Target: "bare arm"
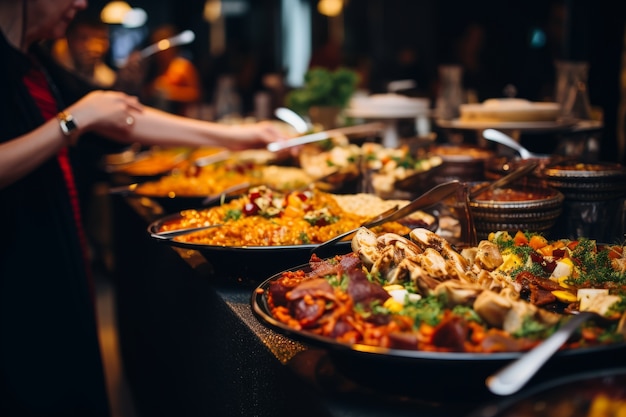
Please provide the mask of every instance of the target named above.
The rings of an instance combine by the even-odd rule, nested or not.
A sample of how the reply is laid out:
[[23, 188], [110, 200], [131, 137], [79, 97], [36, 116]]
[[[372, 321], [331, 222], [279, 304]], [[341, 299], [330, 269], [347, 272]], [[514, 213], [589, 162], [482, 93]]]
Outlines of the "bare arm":
[[131, 140], [147, 145], [202, 146], [222, 146], [233, 150], [264, 147], [268, 143], [278, 140], [285, 136], [275, 126], [268, 122], [264, 122], [248, 125], [239, 125], [233, 126], [203, 121], [175, 115], [152, 108], [146, 107], [141, 115], [136, 118], [132, 131]]
[[[66, 112], [72, 114], [78, 127], [78, 134], [94, 132], [122, 143], [139, 143], [147, 145], [176, 146], [222, 146], [232, 149], [243, 149], [263, 146], [267, 143], [282, 139], [282, 133], [270, 123], [258, 123], [253, 125], [229, 126], [178, 116], [142, 106], [135, 98], [119, 92], [96, 91], [89, 94], [68, 108]], [[0, 145], [0, 188], [3, 188], [28, 174], [68, 144], [68, 139], [62, 133], [56, 120], [50, 120], [33, 131]]]
[[[0, 188], [4, 188], [28, 174], [54, 155], [64, 146], [69, 145], [69, 139], [62, 133], [57, 120], [53, 119], [48, 121], [41, 126], [25, 134], [7, 142], [0, 144]], [[65, 110], [73, 115], [78, 126], [77, 135], [90, 131], [108, 132], [112, 138], [129, 141], [132, 127], [126, 123], [126, 119], [131, 113], [139, 115], [142, 111], [142, 107], [135, 98], [116, 92], [93, 92]]]
[[[184, 117], [161, 111], [154, 108], [141, 106], [134, 98], [118, 92], [101, 92], [92, 98], [93, 93], [67, 110], [74, 115], [77, 124], [85, 131], [91, 131], [123, 143], [140, 143], [146, 145], [177, 146], [221, 146], [233, 149], [245, 149], [264, 146], [268, 143], [284, 138], [284, 134], [269, 122], [246, 125], [231, 126]], [[104, 111], [102, 95], [121, 96], [121, 110], [114, 105], [112, 111]], [[132, 125], [126, 124], [130, 116], [132, 121]]]
[[61, 132], [57, 120], [50, 120], [43, 125], [25, 135], [0, 145], [0, 189], [1, 189], [21, 178], [42, 164], [48, 159], [58, 152], [58, 150], [67, 145], [67, 139]]

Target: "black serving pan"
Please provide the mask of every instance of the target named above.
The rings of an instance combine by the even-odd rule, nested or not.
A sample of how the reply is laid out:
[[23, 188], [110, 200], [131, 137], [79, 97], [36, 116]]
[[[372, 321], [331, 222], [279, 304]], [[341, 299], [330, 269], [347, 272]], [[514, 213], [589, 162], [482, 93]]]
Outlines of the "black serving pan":
[[568, 200], [589, 201], [608, 200], [622, 198], [626, 193], [626, 167], [616, 163], [600, 162], [587, 164], [574, 162], [570, 163], [564, 162], [565, 163], [552, 165], [543, 169], [543, 176], [546, 180], [547, 184], [561, 191]]
[[195, 209], [207, 207], [219, 202], [223, 198], [227, 201], [236, 196], [243, 194], [251, 186], [247, 182], [225, 189], [220, 193], [208, 196], [204, 195], [190, 195], [192, 196], [171, 194], [167, 195], [155, 195], [143, 192], [137, 190], [138, 183], [113, 187], [108, 191], [112, 194], [120, 195], [130, 198], [144, 198], [149, 199], [160, 205], [165, 213], [172, 214], [188, 209]]
[[[322, 258], [349, 253], [352, 249], [350, 240], [341, 241], [327, 247], [318, 248], [319, 244], [284, 245], [278, 246], [222, 246], [185, 242], [170, 238], [164, 238], [158, 235], [164, 224], [178, 220], [182, 217], [181, 210], [176, 210], [159, 219], [152, 222], [147, 228], [148, 234], [156, 240], [174, 247], [198, 251], [206, 258], [213, 268], [214, 274], [223, 278], [233, 278], [250, 281], [256, 285], [268, 276], [309, 261], [313, 252], [318, 256]], [[213, 202], [184, 208], [199, 209], [206, 208], [220, 202], [218, 197]], [[403, 222], [408, 228], [423, 227], [422, 223], [417, 225], [408, 220]], [[438, 220], [435, 215], [435, 222], [428, 227], [432, 232], [438, 228]], [[225, 197], [225, 201], [239, 196], [235, 194]]]
[[[336, 369], [348, 378], [362, 386], [391, 395], [436, 402], [449, 401], [469, 404], [498, 399], [486, 388], [485, 381], [488, 376], [520, 356], [521, 352], [479, 353], [429, 352], [425, 351], [393, 349], [357, 344], [352, 345], [340, 343], [333, 339], [321, 336], [302, 330], [296, 330], [277, 320], [272, 316], [266, 297], [270, 284], [282, 276], [282, 272], [265, 279], [251, 294], [251, 307], [257, 318], [268, 327], [295, 340], [327, 350]], [[626, 343], [618, 343], [611, 345], [558, 351], [527, 386], [553, 378], [583, 371], [625, 364]], [[309, 270], [308, 263], [288, 270]]]
[[165, 213], [174, 213], [186, 209], [201, 207], [206, 196], [185, 196], [171, 195], [167, 196], [161, 195], [153, 195], [137, 191], [137, 187], [138, 183], [132, 183], [134, 184], [124, 185], [113, 187], [109, 190], [110, 194], [120, 195], [129, 198], [135, 198], [139, 199], [143, 198], [151, 200], [161, 206]]
[[[170, 173], [181, 165], [188, 157], [190, 150], [186, 148], [154, 149], [146, 150], [138, 152], [132, 148], [116, 155], [108, 155], [104, 161], [104, 169], [111, 177], [114, 184], [124, 185], [156, 180]], [[145, 164], [144, 167], [137, 168], [138, 164]]]
[[[550, 416], [569, 417], [580, 417], [592, 415], [589, 410], [593, 402], [600, 396], [604, 396], [608, 399], [621, 403], [621, 409], [624, 409], [626, 402], [626, 367], [615, 367], [611, 368], [599, 369], [567, 375], [543, 382], [514, 396], [491, 402], [473, 411], [468, 417], [546, 417]], [[604, 415], [618, 415], [609, 413]]]
[[[212, 267], [214, 275], [224, 278], [230, 278], [252, 282], [256, 285], [270, 274], [274, 274], [294, 266], [308, 262], [311, 258], [312, 252], [317, 246], [316, 244], [270, 246], [221, 246], [200, 244], [177, 241], [173, 239], [163, 239], [156, 236], [164, 223], [180, 219], [181, 213], [175, 213], [163, 217], [151, 223], [147, 229], [148, 233], [158, 241], [171, 246], [200, 252], [207, 260]], [[351, 241], [342, 241], [320, 252], [318, 256], [328, 257], [338, 254], [345, 254], [351, 252]]]

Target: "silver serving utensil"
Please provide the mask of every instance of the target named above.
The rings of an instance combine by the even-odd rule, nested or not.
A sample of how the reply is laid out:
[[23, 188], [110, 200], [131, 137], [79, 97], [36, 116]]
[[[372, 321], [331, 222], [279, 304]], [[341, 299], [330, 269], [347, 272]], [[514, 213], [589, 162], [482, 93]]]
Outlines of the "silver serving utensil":
[[546, 155], [538, 154], [534, 153], [530, 151], [525, 148], [511, 137], [505, 134], [500, 131], [493, 129], [485, 129], [482, 133], [483, 137], [488, 140], [501, 144], [510, 148], [518, 152], [521, 158], [522, 159], [541, 158], [545, 158]]
[[493, 182], [482, 186], [470, 192], [470, 200], [475, 198], [486, 191], [501, 188], [529, 174], [537, 168], [538, 164], [533, 162], [521, 166], [516, 169], [508, 174]]
[[[160, 239], [170, 239], [179, 236], [216, 227], [220, 227], [224, 224], [215, 224], [211, 225], [202, 226], [159, 232], [151, 232], [150, 235], [155, 238]], [[208, 206], [230, 195], [235, 195], [247, 190], [251, 187], [251, 183], [244, 183], [238, 184], [228, 188], [218, 194], [206, 197], [202, 202], [202, 206]], [[317, 179], [315, 181], [322, 180], [337, 174], [337, 172], [335, 171]], [[305, 190], [312, 185], [307, 183], [306, 187], [302, 187], [301, 190]], [[393, 211], [389, 210], [382, 214], [386, 215], [389, 214]], [[127, 186], [120, 191], [128, 189]], [[393, 210], [394, 212], [397, 208], [397, 205]]]
[[[403, 207], [395, 211], [389, 215], [378, 218], [363, 225], [361, 227], [372, 228], [388, 222], [401, 219], [418, 210], [427, 208], [440, 202], [444, 199], [453, 194], [463, 186], [461, 182], [455, 180], [435, 186]], [[318, 245], [312, 249], [312, 253], [326, 247], [332, 245], [357, 232], [361, 228], [359, 227], [346, 232], [332, 238]]]
[[307, 133], [310, 129], [309, 125], [302, 117], [292, 110], [288, 108], [284, 107], [277, 107], [274, 113], [277, 118], [292, 126], [298, 134], [303, 134]]
[[520, 390], [559, 349], [582, 323], [594, 317], [601, 317], [600, 315], [587, 311], [577, 313], [565, 324], [549, 337], [541, 343], [486, 379], [486, 384], [488, 388], [492, 393], [503, 396], [514, 394]]
[[273, 142], [267, 145], [267, 150], [274, 152], [280, 151], [285, 149], [302, 145], [321, 141], [332, 138], [334, 135], [343, 134], [350, 134], [369, 133], [382, 131], [385, 126], [381, 123], [376, 122], [328, 130], [305, 135], [279, 142]]
[[220, 193], [215, 195], [211, 195], [207, 197], [202, 201], [201, 206], [207, 206], [221, 200], [221, 199], [231, 195], [235, 195], [247, 190], [251, 187], [251, 183], [245, 182], [244, 183], [238, 184], [225, 189]]
[[228, 150], [224, 150], [216, 153], [198, 158], [193, 160], [192, 164], [198, 167], [203, 167], [220, 162], [227, 160], [232, 157], [232, 153]]
[[127, 196], [133, 194], [138, 185], [137, 183], [133, 183], [135, 184], [126, 185], [111, 187], [108, 189], [108, 193], [112, 195], [118, 195]]
[[189, 228], [173, 230], [158, 232], [154, 233], [150, 233], [150, 236], [154, 238], [166, 240], [170, 239], [195, 232], [223, 226], [223, 224], [213, 224], [211, 225], [201, 226]]
[[[359, 229], [357, 228], [344, 233], [333, 238], [314, 247], [311, 251], [311, 253], [314, 253], [320, 249], [331, 245], [338, 242], [349, 235], [354, 233]], [[361, 225], [361, 227], [367, 227], [372, 224], [381, 220], [388, 217], [393, 214], [397, 211], [399, 206], [395, 204], [395, 206], [377, 215]]]
[[159, 41], [141, 50], [139, 53], [142, 59], [144, 59], [158, 52], [163, 51], [172, 47], [188, 44], [195, 40], [195, 35], [193, 31], [190, 30], [186, 30], [174, 36]]

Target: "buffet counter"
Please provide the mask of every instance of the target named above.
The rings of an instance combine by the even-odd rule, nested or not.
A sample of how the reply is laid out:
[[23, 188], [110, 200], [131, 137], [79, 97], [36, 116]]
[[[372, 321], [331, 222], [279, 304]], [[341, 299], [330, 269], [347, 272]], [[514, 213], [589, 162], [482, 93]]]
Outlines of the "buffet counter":
[[[256, 284], [239, 279], [215, 276], [205, 258], [197, 251], [175, 248], [151, 239], [145, 229], [149, 222], [160, 215], [158, 206], [147, 200], [115, 196], [113, 201], [116, 268], [115, 282], [119, 336], [124, 367], [139, 417], [146, 416], [337, 416], [465, 416], [477, 404], [460, 404], [453, 401], [443, 404], [384, 393], [359, 385], [336, 370], [328, 353], [322, 349], [307, 346], [268, 329], [255, 318], [250, 306], [250, 299]], [[432, 376], [414, 375], [423, 380]], [[449, 374], [449, 378], [463, 377]], [[397, 381], [389, 381], [392, 388]]]
[[[119, 336], [123, 364], [139, 417], [152, 416], [381, 416], [463, 417], [499, 399], [490, 395], [474, 395], [471, 390], [455, 388], [455, 383], [467, 384], [472, 375], [455, 366], [435, 371], [389, 362], [391, 373], [362, 370], [358, 379], [346, 371], [360, 367], [358, 363], [350, 364], [350, 357], [337, 356], [332, 351], [304, 344], [271, 330], [258, 321], [249, 305], [252, 293], [258, 284], [270, 276], [264, 274], [249, 280], [216, 274], [213, 268], [200, 252], [170, 246], [150, 237], [146, 229], [149, 223], [163, 215], [161, 207], [148, 199], [115, 196], [113, 201], [116, 272], [115, 282]], [[589, 363], [594, 368], [610, 367], [615, 362], [599, 363], [611, 359], [604, 357]], [[535, 376], [535, 382], [557, 376], [549, 368]], [[421, 397], [421, 388], [407, 396], [402, 389], [414, 384], [425, 388]], [[479, 379], [477, 388], [484, 391], [484, 386]], [[268, 265], [258, 265], [262, 271]]]

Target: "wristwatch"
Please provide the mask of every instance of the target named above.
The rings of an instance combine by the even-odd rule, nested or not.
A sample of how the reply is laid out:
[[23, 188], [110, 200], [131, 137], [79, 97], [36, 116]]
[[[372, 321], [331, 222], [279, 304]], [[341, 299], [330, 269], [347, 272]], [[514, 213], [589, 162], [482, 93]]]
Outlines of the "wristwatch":
[[78, 127], [74, 120], [73, 116], [70, 114], [62, 111], [57, 114], [57, 118], [59, 122], [60, 129], [64, 135], [68, 138], [69, 145], [74, 146], [77, 141], [79, 136]]

